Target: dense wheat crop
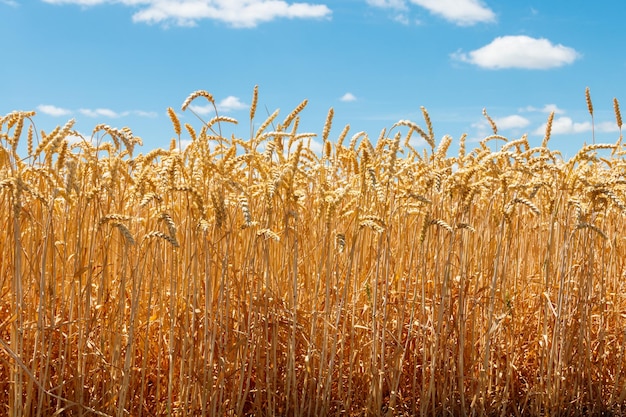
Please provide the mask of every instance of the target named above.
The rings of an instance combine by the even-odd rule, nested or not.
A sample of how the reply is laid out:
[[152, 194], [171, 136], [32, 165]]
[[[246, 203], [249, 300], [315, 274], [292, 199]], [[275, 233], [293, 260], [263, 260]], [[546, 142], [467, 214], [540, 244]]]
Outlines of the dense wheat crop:
[[[332, 109], [321, 133], [322, 152], [317, 154], [308, 146], [314, 135], [297, 131], [305, 101], [282, 120], [277, 111], [263, 121], [256, 120], [257, 89], [250, 113], [250, 138], [241, 139], [227, 133], [234, 120], [217, 114], [210, 120], [182, 126], [174, 109], [169, 110], [175, 136], [169, 148], [140, 153], [141, 140], [128, 129], [97, 125], [92, 136], [77, 140], [71, 121], [49, 133], [37, 132], [33, 113], [14, 112], [0, 118], [0, 399], [0, 415], [110, 415], [114, 416], [189, 415], [570, 415], [626, 412], [625, 332], [626, 326], [626, 151], [619, 136], [613, 144], [587, 144], [568, 160], [549, 147], [551, 116], [542, 145], [531, 149], [526, 136], [512, 141], [494, 134], [467, 151], [463, 136], [454, 155], [449, 155], [451, 136], [437, 140], [425, 108], [423, 125], [401, 120], [375, 139], [362, 132], [332, 129]], [[187, 97], [182, 112], [195, 100], [214, 102], [210, 94], [200, 90]], [[410, 145], [412, 136], [425, 142], [419, 150]], [[615, 100], [616, 120], [621, 130], [621, 116]]]

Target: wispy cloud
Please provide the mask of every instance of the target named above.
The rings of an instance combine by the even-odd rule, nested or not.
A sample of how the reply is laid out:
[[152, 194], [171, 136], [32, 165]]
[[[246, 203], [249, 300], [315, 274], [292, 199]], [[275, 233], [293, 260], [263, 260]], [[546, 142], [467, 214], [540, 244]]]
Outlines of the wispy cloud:
[[[470, 26], [479, 23], [484, 23], [496, 21], [496, 14], [479, 0], [409, 0], [409, 2], [425, 9], [431, 13], [460, 26]], [[375, 7], [405, 11], [408, 10], [407, 0], [365, 0], [369, 5]], [[395, 15], [395, 19], [403, 23], [408, 23], [408, 18], [404, 15]], [[400, 19], [396, 18], [399, 16], [403, 18]]]
[[42, 113], [51, 116], [57, 117], [66, 116], [72, 113], [72, 111], [70, 110], [59, 107], [52, 105], [47, 104], [43, 104], [36, 107]]
[[314, 4], [299, 2], [289, 2], [282, 0], [170, 0], [41, 0], [53, 4], [71, 4], [85, 6], [91, 6], [105, 4], [121, 4], [138, 10], [132, 16], [133, 22], [154, 23], [167, 25], [172, 24], [183, 26], [194, 26], [201, 20], [217, 20], [237, 28], [250, 28], [255, 27], [259, 24], [281, 18], [294, 19], [312, 19], [329, 18], [333, 12], [325, 4]]
[[[373, 7], [391, 10], [393, 12], [388, 15], [390, 19], [403, 25], [407, 26], [411, 23], [411, 19], [409, 15], [409, 9], [406, 3], [406, 0], [366, 0], [367, 4]], [[420, 24], [419, 20], [415, 19], [415, 24]]]
[[555, 45], [545, 38], [535, 38], [522, 35], [518, 36], [505, 36], [496, 38], [489, 44], [473, 51], [466, 53], [460, 51], [452, 54], [452, 58], [488, 69], [506, 69], [511, 68], [534, 69], [549, 69], [572, 63], [581, 56], [575, 49], [559, 44]]
[[349, 92], [346, 92], [340, 99], [340, 101], [345, 102], [350, 102], [355, 101], [357, 100], [356, 96]]
[[[90, 109], [88, 108], [82, 108], [76, 111], [85, 116], [95, 118], [99, 117], [112, 118], [118, 118], [127, 116], [132, 114], [139, 117], [156, 118], [158, 113], [152, 111], [136, 110], [120, 112], [105, 108]], [[70, 109], [65, 108], [49, 104], [42, 104], [37, 106], [37, 110], [41, 113], [49, 116], [58, 117], [67, 116], [76, 112]]]
[[96, 118], [98, 117], [117, 118], [128, 115], [128, 112], [119, 113], [107, 108], [89, 109], [82, 108], [78, 110], [82, 114], [86, 116]]
[[403, 25], [407, 26], [411, 24], [418, 26], [422, 25], [423, 21], [419, 19], [414, 17], [409, 17], [411, 16], [407, 13], [403, 12], [399, 12], [395, 14], [390, 16], [393, 21], [403, 24]]
[[[108, 0], [40, 0], [46, 3], [53, 4], [60, 4], [58, 5], [67, 4], [71, 4], [83, 6], [92, 6], [109, 3], [114, 3], [114, 1]], [[130, 3], [130, 1], [121, 1], [124, 3]]]
[[489, 8], [484, 5], [482, 1], [478, 0], [411, 0], [411, 2], [428, 10], [432, 13], [460, 26], [470, 26], [479, 23], [486, 23], [496, 21], [496, 14]]
[[383, 8], [388, 8], [400, 10], [406, 10], [407, 6], [405, 0], [366, 0], [366, 3], [371, 6]]
[[537, 108], [533, 106], [528, 106], [524, 108], [520, 109], [520, 112], [540, 112], [549, 114], [550, 113], [554, 111], [555, 114], [563, 114], [566, 112], [554, 104], [547, 104], [541, 108]]
[[151, 111], [135, 110], [131, 112], [131, 113], [141, 117], [154, 118], [156, 118], [158, 113]]
[[4, 4], [13, 7], [18, 7], [19, 5], [20, 4], [16, 1], [12, 0], [0, 0], [0, 4]]

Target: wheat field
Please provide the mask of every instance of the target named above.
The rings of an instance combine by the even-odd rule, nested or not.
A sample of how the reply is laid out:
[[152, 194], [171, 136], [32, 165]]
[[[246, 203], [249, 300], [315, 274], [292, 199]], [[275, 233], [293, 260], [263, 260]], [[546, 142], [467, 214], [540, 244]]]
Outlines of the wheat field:
[[[203, 416], [519, 415], [619, 415], [626, 412], [626, 163], [618, 101], [613, 100], [619, 133], [614, 143], [585, 145], [569, 160], [549, 147], [552, 114], [541, 146], [532, 148], [526, 136], [512, 140], [502, 137], [486, 112], [494, 134], [466, 149], [465, 137], [436, 139], [427, 110], [420, 124], [403, 119], [374, 138], [348, 128], [334, 129], [332, 108], [321, 133], [322, 153], [310, 150], [314, 135], [297, 130], [306, 100], [283, 118], [277, 111], [264, 120], [256, 115], [258, 91], [255, 87], [250, 114], [250, 137], [243, 139], [226, 133], [236, 120], [221, 115], [182, 126], [175, 109], [169, 109], [174, 138], [169, 148], [141, 153], [141, 140], [129, 129], [97, 124], [91, 137], [80, 137], [70, 121], [48, 133], [37, 131], [34, 112], [12, 112], [0, 118], [0, 394], [0, 415]], [[179, 110], [192, 113], [191, 102], [216, 103], [207, 91], [194, 91]], [[416, 137], [426, 144], [418, 150], [410, 144]], [[591, 118], [593, 111], [588, 89], [585, 94]], [[448, 155], [453, 141], [459, 151]]]

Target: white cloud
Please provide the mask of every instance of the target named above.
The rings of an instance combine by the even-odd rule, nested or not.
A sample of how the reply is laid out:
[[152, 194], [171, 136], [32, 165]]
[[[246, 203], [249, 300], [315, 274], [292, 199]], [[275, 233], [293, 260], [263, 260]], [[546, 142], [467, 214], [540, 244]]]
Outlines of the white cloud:
[[[394, 16], [391, 18], [395, 21], [404, 25], [409, 25], [410, 21], [408, 16], [407, 15], [402, 13], [399, 13]], [[419, 24], [419, 21], [416, 21], [417, 24]]]
[[10, 0], [0, 0], [0, 3], [9, 6], [14, 7], [18, 7], [19, 5], [20, 4], [16, 2], [18, 1]]
[[[552, 124], [551, 133], [556, 135], [561, 134], [570, 134], [588, 132], [592, 130], [592, 126], [591, 122], [587, 122], [577, 123], [573, 121], [570, 117], [563, 116], [554, 119]], [[536, 129], [533, 133], [539, 135], [544, 135], [546, 130], [547, 123], [543, 123], [541, 126]]]
[[249, 108], [249, 105], [242, 103], [238, 97], [233, 96], [229, 96], [217, 103], [218, 110], [226, 112], [237, 110], [245, 109]]
[[523, 128], [529, 125], [530, 121], [522, 116], [516, 115], [512, 115], [494, 119], [494, 121], [499, 129], [507, 130], [508, 129], [518, 129]]
[[56, 117], [65, 116], [70, 114], [73, 112], [70, 110], [66, 109], [52, 105], [43, 104], [38, 106], [37, 107], [37, 108], [41, 113], [52, 116]]
[[333, 12], [324, 4], [294, 3], [281, 0], [42, 0], [52, 4], [74, 4], [84, 6], [92, 6], [102, 4], [120, 4], [140, 9], [134, 13], [132, 18], [134, 22], [159, 23], [167, 25], [172, 23], [181, 26], [194, 26], [199, 21], [205, 19], [216, 20], [224, 22], [233, 27], [242, 28], [254, 27], [261, 23], [271, 21], [278, 18], [298, 19], [329, 18]]
[[83, 6], [93, 6], [106, 3], [114, 3], [110, 0], [42, 0], [43, 2], [51, 4], [73, 4]]
[[[515, 115], [511, 115], [500, 117], [494, 117], [493, 120], [496, 125], [499, 134], [503, 131], [516, 132], [525, 128], [530, 124], [530, 120], [522, 116], [513, 114]], [[477, 142], [488, 136], [493, 134], [491, 126], [487, 120], [483, 118], [479, 121], [471, 124], [471, 127], [475, 129], [474, 137], [470, 142]]]
[[[458, 25], [463, 26], [470, 26], [478, 23], [495, 21], [495, 13], [487, 7], [479, 0], [409, 0], [409, 2], [426, 9], [430, 12]], [[404, 11], [408, 9], [406, 0], [366, 0], [368, 5], [375, 7]], [[393, 19], [403, 24], [409, 24], [409, 18], [403, 14], [396, 14]]]
[[211, 105], [205, 105], [201, 106], [193, 105], [189, 105], [189, 109], [196, 113], [200, 115], [206, 115], [215, 112], [215, 108]]
[[192, 142], [192, 140], [190, 139], [184, 139], [180, 141], [181, 147], [181, 151], [184, 151]]
[[413, 134], [409, 140], [409, 145], [415, 149], [421, 148], [427, 145], [426, 141], [421, 135]]
[[157, 117], [157, 113], [152, 111], [148, 111], [136, 110], [132, 112], [132, 113], [140, 117], [155, 118]]
[[[77, 111], [85, 116], [95, 118], [100, 117], [117, 118], [127, 116], [131, 114], [141, 117], [156, 118], [157, 112], [139, 110], [120, 112], [122, 113], [116, 112], [110, 109], [103, 108], [93, 109], [82, 108]], [[67, 116], [73, 113], [75, 111], [48, 104], [43, 104], [38, 106], [37, 107], [38, 111], [44, 114], [55, 117]]]
[[66, 138], [70, 144], [73, 144], [86, 141], [87, 142], [91, 142], [92, 135], [86, 135], [80, 132], [73, 131], [73, 132], [66, 136]]
[[350, 102], [355, 101], [358, 99], [352, 93], [348, 92], [347, 92], [339, 99], [344, 102]]
[[[573, 134], [590, 132], [594, 129], [592, 124], [590, 121], [582, 122], [575, 122], [569, 117], [563, 116], [554, 119], [551, 130], [551, 134], [557, 135], [562, 134]], [[595, 123], [595, 131], [606, 133], [615, 132], [619, 131], [617, 124], [612, 122]], [[544, 123], [533, 132], [536, 135], [544, 135], [546, 130], [547, 123]]]
[[553, 112], [556, 114], [564, 114], [565, 112], [564, 110], [560, 109], [554, 104], [547, 104], [540, 110], [545, 113], [549, 113]]
[[407, 8], [405, 0], [366, 0], [367, 4], [371, 6], [383, 8], [389, 8], [401, 10], [406, 10]]
[[495, 21], [496, 17], [494, 12], [483, 4], [481, 0], [411, 0], [411, 2], [428, 10], [432, 13], [461, 26], [470, 26], [478, 23], [491, 22]]
[[555, 114], [564, 114], [565, 112], [564, 110], [560, 109], [557, 105], [553, 104], [547, 104], [542, 108], [537, 108], [533, 106], [528, 106], [519, 110], [522, 112], [540, 112], [549, 114], [550, 113], [554, 111]]
[[[322, 155], [323, 150], [323, 146], [321, 142], [312, 138], [311, 139], [309, 143], [309, 147], [314, 153], [318, 155]], [[306, 146], [307, 142], [305, 142]]]
[[117, 118], [128, 115], [128, 112], [118, 113], [110, 109], [103, 108], [93, 109], [83, 109], [79, 109], [80, 113], [86, 116], [95, 118], [100, 117]]
[[597, 123], [596, 126], [596, 130], [600, 132], [619, 132], [619, 128], [616, 122], [610, 122], [606, 122]]
[[520, 36], [505, 36], [494, 39], [490, 44], [468, 53], [459, 52], [452, 54], [453, 58], [485, 68], [492, 69], [518, 68], [529, 69], [545, 69], [557, 67], [572, 63], [581, 55], [572, 48], [566, 47], [560, 44], [554, 45], [548, 40], [543, 38], [537, 39], [522, 35]]
[[[219, 112], [229, 112], [237, 110], [248, 109], [250, 106], [242, 102], [238, 97], [232, 96], [228, 96], [220, 101], [219, 103], [215, 103]], [[200, 115], [205, 115], [215, 113], [215, 107], [211, 104], [207, 104], [205, 105], [190, 105], [189, 108], [194, 112]]]

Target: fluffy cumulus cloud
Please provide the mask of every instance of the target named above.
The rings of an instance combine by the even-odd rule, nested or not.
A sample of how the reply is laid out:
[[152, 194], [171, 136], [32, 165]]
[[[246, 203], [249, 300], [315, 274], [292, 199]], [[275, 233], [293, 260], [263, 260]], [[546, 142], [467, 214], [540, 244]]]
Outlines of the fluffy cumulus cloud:
[[[496, 20], [496, 14], [479, 0], [409, 0], [409, 2], [427, 10], [431, 13], [455, 24], [462, 26], [469, 26], [481, 23], [492, 22]], [[372, 6], [377, 7], [400, 10], [408, 10], [407, 1], [403, 0], [367, 0], [367, 3]]]
[[[562, 116], [554, 119], [551, 130], [551, 134], [555, 135], [564, 134], [573, 134], [591, 132], [594, 128], [590, 121], [580, 122], [576, 122], [568, 116]], [[612, 122], [603, 122], [595, 124], [595, 131], [605, 133], [616, 132], [619, 130], [617, 124]], [[544, 123], [533, 132], [536, 135], [544, 135], [546, 131], [546, 127], [547, 123]]]
[[237, 110], [248, 109], [249, 105], [242, 103], [238, 97], [233, 96], [229, 96], [217, 103], [218, 110], [226, 112]]
[[530, 121], [524, 117], [517, 115], [504, 116], [506, 117], [496, 118], [494, 121], [499, 129], [507, 130], [508, 129], [520, 129], [525, 127], [529, 125]]
[[348, 92], [347, 92], [339, 99], [344, 102], [350, 102], [355, 101], [358, 99], [352, 93]]
[[[506, 116], [493, 118], [493, 119], [500, 134], [501, 131], [509, 131], [517, 132], [525, 128], [530, 124], [530, 120], [522, 116], [515, 114]], [[483, 119], [471, 125], [475, 129], [475, 133], [478, 139], [476, 140], [481, 140], [485, 137], [492, 134], [492, 129], [488, 121]]]
[[254, 27], [261, 23], [280, 18], [297, 19], [330, 18], [332, 12], [326, 5], [301, 2], [289, 2], [282, 0], [41, 0], [53, 4], [74, 4], [84, 6], [92, 6], [102, 4], [121, 4], [131, 7], [136, 10], [132, 18], [134, 22], [169, 24], [174, 24], [182, 26], [195, 26], [199, 20], [207, 19], [222, 21], [233, 27]]
[[505, 36], [496, 38], [489, 44], [468, 53], [458, 52], [451, 56], [456, 59], [489, 69], [504, 69], [511, 68], [534, 69], [548, 69], [573, 63], [580, 55], [575, 49], [558, 44], [556, 45], [543, 38], [539, 39], [521, 35], [519, 36]]
[[192, 110], [191, 111], [200, 115], [207, 115], [215, 112], [215, 108], [211, 105], [195, 105], [191, 104], [193, 105], [189, 105], [188, 109]]

